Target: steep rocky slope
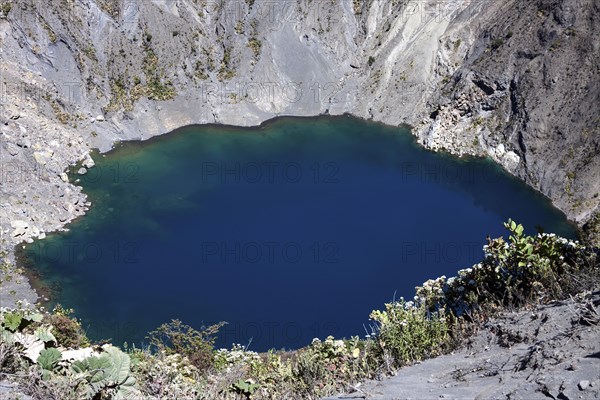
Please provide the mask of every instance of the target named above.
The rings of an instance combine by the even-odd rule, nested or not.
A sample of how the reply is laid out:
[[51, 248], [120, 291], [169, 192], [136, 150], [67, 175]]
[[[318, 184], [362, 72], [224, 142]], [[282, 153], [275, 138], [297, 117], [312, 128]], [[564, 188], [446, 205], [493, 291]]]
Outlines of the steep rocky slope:
[[[441, 98], [431, 102], [430, 110], [435, 113], [433, 124], [425, 123], [417, 133], [423, 142], [436, 147], [442, 145], [451, 137], [459, 141], [470, 138], [487, 153], [529, 184], [544, 193], [572, 219], [580, 223], [587, 221], [598, 206], [600, 189], [600, 117], [600, 41], [597, 36], [600, 18], [600, 6], [598, 2], [553, 0], [533, 2], [509, 1], [496, 11], [472, 43], [461, 66], [441, 89]], [[506, 152], [511, 149], [521, 158], [512, 157]]]
[[526, 311], [506, 313], [485, 323], [481, 328], [464, 346], [453, 353], [428, 360], [399, 370], [396, 376], [378, 381], [370, 381], [344, 394], [328, 399], [543, 399], [597, 399], [600, 395], [600, 346], [596, 339], [600, 333], [600, 320], [597, 308], [600, 304], [600, 292], [596, 291], [565, 301], [558, 301]]
[[[483, 1], [342, 0], [338, 1], [168, 0], [0, 0], [0, 74], [2, 101], [0, 105], [1, 196], [0, 211], [1, 249], [11, 258], [13, 246], [60, 228], [91, 206], [74, 182], [78, 176], [63, 173], [69, 164], [82, 160], [86, 168], [94, 165], [88, 153], [92, 147], [107, 151], [117, 141], [149, 138], [188, 124], [215, 123], [255, 125], [279, 115], [351, 114], [395, 125], [410, 124], [422, 145], [459, 154], [488, 155], [546, 195], [572, 219], [583, 226], [598, 210], [600, 185], [599, 126], [599, 4], [593, 0]], [[35, 296], [16, 287], [11, 299]]]

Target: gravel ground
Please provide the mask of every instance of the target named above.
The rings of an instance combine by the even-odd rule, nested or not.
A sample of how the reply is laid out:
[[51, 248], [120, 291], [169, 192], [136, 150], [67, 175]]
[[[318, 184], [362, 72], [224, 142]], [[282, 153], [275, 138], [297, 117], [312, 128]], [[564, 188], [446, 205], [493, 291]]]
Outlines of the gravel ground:
[[526, 311], [507, 313], [486, 323], [463, 347], [453, 353], [401, 369], [396, 376], [379, 381], [365, 382], [350, 393], [328, 398], [329, 400], [353, 398], [376, 399], [585, 399], [600, 399], [600, 290], [565, 301], [555, 302]]

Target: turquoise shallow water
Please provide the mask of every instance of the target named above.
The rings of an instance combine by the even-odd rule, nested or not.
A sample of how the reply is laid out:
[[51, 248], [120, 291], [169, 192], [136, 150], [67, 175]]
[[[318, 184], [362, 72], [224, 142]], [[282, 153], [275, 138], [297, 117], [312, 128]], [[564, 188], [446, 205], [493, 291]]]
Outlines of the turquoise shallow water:
[[27, 247], [28, 260], [42, 273], [45, 283], [57, 289], [55, 301], [76, 309], [92, 338], [141, 343], [148, 331], [175, 317], [195, 327], [224, 320], [229, 322], [219, 337], [219, 346], [251, 342], [250, 349], [295, 348], [308, 344], [313, 337], [364, 335], [370, 311], [395, 297], [413, 297], [414, 286], [439, 275], [449, 275], [480, 260], [486, 235], [494, 237], [504, 234], [502, 222], [510, 217], [524, 224], [531, 234], [537, 227], [573, 238], [577, 232], [546, 199], [486, 160], [460, 160], [420, 149], [406, 130], [369, 123], [349, 117], [310, 119], [284, 118], [255, 129], [210, 126], [188, 127], [148, 142], [123, 144], [104, 157], [96, 155], [97, 167], [79, 179], [94, 204], [88, 214], [69, 226], [70, 232], [54, 234]]

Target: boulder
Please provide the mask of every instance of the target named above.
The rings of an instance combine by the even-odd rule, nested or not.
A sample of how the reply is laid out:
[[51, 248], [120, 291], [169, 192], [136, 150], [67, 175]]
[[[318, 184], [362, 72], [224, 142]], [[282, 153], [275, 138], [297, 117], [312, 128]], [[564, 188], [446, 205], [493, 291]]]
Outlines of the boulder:
[[22, 137], [18, 139], [16, 145], [22, 148], [30, 148], [32, 145], [30, 140], [28, 139], [30, 138], [24, 138]]
[[93, 167], [95, 166], [95, 162], [94, 161], [89, 154], [86, 154], [83, 160], [82, 165], [86, 168], [88, 169]]
[[512, 171], [513, 170], [518, 166], [520, 161], [520, 157], [514, 152], [513, 151], [509, 151], [504, 154], [502, 158], [502, 162], [505, 166], [508, 169]]
[[36, 162], [41, 165], [46, 165], [50, 160], [53, 156], [54, 152], [50, 150], [43, 150], [41, 151], [37, 151], [33, 153], [33, 156]]
[[11, 226], [14, 230], [12, 234], [13, 237], [21, 236], [28, 232], [29, 228], [29, 225], [27, 221], [18, 220], [15, 220], [11, 221]]
[[13, 143], [7, 143], [6, 148], [7, 148], [7, 152], [12, 156], [16, 156], [19, 152], [20, 151], [18, 146]]
[[505, 153], [506, 152], [504, 144], [499, 144], [496, 148], [496, 150], [495, 151], [498, 158], [502, 158], [502, 157]]

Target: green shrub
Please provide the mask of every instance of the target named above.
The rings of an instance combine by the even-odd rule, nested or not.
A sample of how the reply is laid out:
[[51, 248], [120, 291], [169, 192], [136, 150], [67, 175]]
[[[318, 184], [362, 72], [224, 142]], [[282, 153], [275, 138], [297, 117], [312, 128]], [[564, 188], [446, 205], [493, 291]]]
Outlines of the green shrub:
[[166, 84], [162, 83], [158, 77], [151, 77], [149, 80], [147, 89], [145, 92], [149, 99], [158, 100], [171, 100], [176, 96], [176, 92], [171, 82], [167, 82]]
[[242, 21], [240, 20], [239, 20], [236, 25], [235, 30], [236, 33], [239, 34], [243, 34], [244, 32], [244, 26]]
[[459, 49], [462, 42], [462, 41], [460, 38], [458, 39], [454, 42], [454, 51], [457, 51]]
[[494, 50], [498, 49], [500, 47], [504, 44], [504, 40], [500, 38], [496, 38], [498, 39], [494, 39], [491, 43], [491, 49]]
[[[62, 359], [66, 351], [63, 347], [55, 347], [60, 344], [51, 331], [56, 331], [54, 326], [46, 325], [46, 318], [34, 308], [18, 308], [14, 310], [0, 309], [0, 359], [3, 371], [18, 367], [15, 373], [22, 388], [36, 398], [85, 399], [114, 399], [140, 398], [135, 379], [130, 374], [130, 357], [117, 348], [107, 344], [99, 348], [75, 349], [66, 359]], [[63, 317], [73, 322], [69, 317], [71, 311], [58, 306], [50, 317]]]
[[520, 307], [532, 302], [536, 302], [559, 298], [585, 288], [579, 278], [584, 270], [596, 274], [598, 270], [593, 252], [576, 242], [559, 237], [554, 234], [539, 234], [535, 236], [524, 236], [524, 227], [510, 220], [504, 225], [511, 234], [506, 242], [502, 237], [490, 241], [484, 248], [485, 259], [471, 268], [460, 270], [458, 276], [447, 280], [443, 277], [425, 282], [422, 287], [417, 287], [417, 300], [431, 311], [445, 309], [458, 317], [475, 312], [492, 312], [506, 307], [513, 308]]
[[3, 340], [0, 340], [0, 370], [8, 374], [12, 374], [17, 372], [26, 368], [26, 365], [24, 361], [20, 356], [20, 352], [16, 345], [7, 341], [3, 337]]
[[135, 349], [131, 354], [132, 364], [132, 372], [138, 382], [141, 382], [140, 389], [143, 394], [150, 397], [157, 398], [173, 399], [178, 398], [184, 399], [198, 398], [199, 394], [202, 393], [203, 386], [200, 379], [200, 373], [187, 359], [179, 354], [166, 355], [164, 352], [155, 354], [149, 352]]
[[381, 358], [394, 360], [392, 366], [396, 368], [410, 363], [443, 354], [448, 344], [450, 327], [445, 318], [443, 308], [436, 312], [431, 312], [424, 304], [416, 305], [412, 302], [405, 302], [402, 298], [401, 301], [386, 304], [386, 311], [372, 311], [370, 318], [378, 323], [375, 339], [381, 353]]
[[0, 12], [1, 10], [4, 17], [8, 16], [8, 15], [12, 8], [12, 5], [10, 1], [0, 4]]
[[213, 365], [213, 349], [216, 335], [221, 327], [226, 323], [221, 322], [202, 329], [198, 331], [178, 320], [173, 320], [170, 322], [162, 325], [155, 330], [149, 333], [148, 339], [152, 348], [168, 355], [179, 354], [189, 359], [192, 364], [203, 374]]
[[56, 339], [59, 345], [68, 348], [72, 348], [87, 347], [90, 343], [82, 328], [81, 323], [76, 318], [72, 317], [73, 310], [69, 309], [65, 309], [60, 305], [56, 305], [52, 314], [48, 314], [44, 316], [44, 322], [53, 326], [52, 332]]
[[292, 360], [292, 376], [297, 386], [298, 393], [304, 397], [318, 397], [332, 394], [343, 388], [343, 384], [350, 384], [372, 376], [372, 367], [369, 362], [368, 351], [370, 342], [361, 341], [358, 337], [347, 340], [335, 340], [331, 335], [324, 341], [315, 338], [309, 347], [299, 350]]
[[223, 56], [220, 68], [217, 77], [220, 81], [229, 80], [235, 77], [236, 73], [235, 69], [232, 65], [231, 48], [227, 47], [224, 51]]
[[255, 38], [250, 38], [248, 42], [248, 46], [253, 52], [256, 59], [260, 56], [262, 46], [262, 42], [259, 40]]

